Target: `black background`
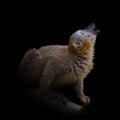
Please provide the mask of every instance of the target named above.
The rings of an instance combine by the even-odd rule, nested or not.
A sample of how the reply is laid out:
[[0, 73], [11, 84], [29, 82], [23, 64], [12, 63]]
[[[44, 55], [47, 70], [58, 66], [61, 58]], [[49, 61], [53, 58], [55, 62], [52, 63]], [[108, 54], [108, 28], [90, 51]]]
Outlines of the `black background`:
[[[96, 24], [97, 28], [101, 31], [98, 36], [96, 41], [95, 50], [95, 60], [94, 58], [95, 65], [92, 71], [85, 80], [85, 92], [91, 99], [91, 104], [86, 115], [82, 118], [86, 118], [95, 119], [102, 118], [105, 116], [111, 116], [111, 111], [114, 111], [113, 107], [114, 105], [112, 100], [114, 100], [113, 96], [116, 96], [113, 91], [114, 86], [114, 82], [111, 80], [113, 76], [113, 63], [115, 58], [115, 54], [114, 50], [118, 47], [113, 45], [117, 42], [117, 38], [115, 38], [117, 22], [117, 15], [116, 17], [117, 11], [115, 7], [115, 10], [111, 9], [114, 5], [111, 6], [107, 4], [107, 5], [103, 2], [93, 2], [87, 3], [89, 2], [78, 1], [80, 2], [62, 3], [57, 2], [55, 3], [41, 3], [34, 5], [31, 3], [21, 3], [23, 4], [17, 3], [15, 7], [11, 6], [7, 11], [5, 17], [5, 25], [4, 29], [7, 30], [4, 40], [6, 48], [5, 55], [6, 57], [6, 53], [10, 55], [9, 60], [7, 59], [8, 66], [7, 72], [11, 74], [7, 76], [9, 78], [7, 88], [10, 87], [9, 91], [13, 91], [9, 93], [6, 89], [7, 95], [6, 103], [9, 103], [10, 107], [9, 106], [8, 112], [13, 107], [14, 113], [19, 117], [25, 115], [28, 117], [32, 115], [26, 112], [29, 112], [24, 110], [23, 95], [21, 84], [17, 77], [17, 73], [19, 64], [25, 52], [29, 49], [34, 47], [39, 48], [40, 46], [58, 44], [65, 45], [63, 44], [68, 44], [69, 38], [72, 33], [79, 29], [84, 28], [93, 22]], [[40, 115], [43, 113], [37, 113], [37, 109], [32, 110], [32, 105], [31, 110], [33, 114], [39, 117], [38, 119], [42, 119], [41, 116], [48, 117], [48, 116], [54, 118], [54, 115], [50, 116], [47, 112], [45, 115]], [[56, 119], [60, 119], [65, 117], [60, 116], [56, 116]], [[6, 36], [8, 37], [6, 40]], [[33, 113], [36, 112], [36, 114]]]

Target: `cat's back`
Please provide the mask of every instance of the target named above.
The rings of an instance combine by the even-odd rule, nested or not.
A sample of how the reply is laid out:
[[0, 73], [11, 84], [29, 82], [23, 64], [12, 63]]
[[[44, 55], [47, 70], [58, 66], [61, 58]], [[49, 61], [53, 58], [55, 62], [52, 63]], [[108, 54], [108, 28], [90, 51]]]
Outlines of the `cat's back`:
[[41, 54], [42, 57], [51, 56], [55, 56], [62, 55], [66, 53], [67, 47], [66, 45], [51, 45], [47, 46], [44, 46], [38, 49], [38, 50]]

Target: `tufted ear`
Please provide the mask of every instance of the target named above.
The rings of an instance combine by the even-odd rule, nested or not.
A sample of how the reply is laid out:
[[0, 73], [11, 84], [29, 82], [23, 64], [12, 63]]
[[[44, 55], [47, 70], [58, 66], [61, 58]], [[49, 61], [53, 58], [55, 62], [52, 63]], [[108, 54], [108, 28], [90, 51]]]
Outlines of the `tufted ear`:
[[99, 29], [95, 30], [96, 26], [95, 23], [91, 23], [86, 29], [85, 27], [85, 30], [94, 34], [96, 35], [101, 31]]
[[94, 31], [96, 27], [95, 24], [96, 23], [92, 23], [86, 28], [85, 29], [85, 30], [90, 31]]
[[94, 32], [95, 35], [99, 35], [97, 34], [100, 33], [100, 30], [98, 29]]

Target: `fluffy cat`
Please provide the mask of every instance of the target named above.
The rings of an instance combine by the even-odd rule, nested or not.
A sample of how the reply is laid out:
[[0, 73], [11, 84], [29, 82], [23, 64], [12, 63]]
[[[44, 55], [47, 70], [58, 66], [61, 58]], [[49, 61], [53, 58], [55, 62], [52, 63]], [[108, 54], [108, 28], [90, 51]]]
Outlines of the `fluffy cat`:
[[86, 28], [82, 30], [78, 30], [70, 36], [68, 45], [54, 45], [44, 46], [38, 49], [32, 49], [27, 52], [24, 56], [20, 65], [20, 75], [25, 79], [25, 83], [27, 84], [31, 84], [33, 86], [35, 85], [42, 101], [46, 100], [49, 95], [53, 93], [57, 88], [61, 86], [68, 85], [68, 84], [74, 87], [74, 89], [76, 92], [77, 96], [81, 102], [85, 105], [87, 105], [90, 103], [90, 99], [88, 96], [84, 95], [83, 88], [83, 81], [84, 79], [92, 69], [93, 68], [94, 48], [95, 43], [97, 35], [99, 32], [99, 30], [95, 30], [95, 24], [93, 23]]

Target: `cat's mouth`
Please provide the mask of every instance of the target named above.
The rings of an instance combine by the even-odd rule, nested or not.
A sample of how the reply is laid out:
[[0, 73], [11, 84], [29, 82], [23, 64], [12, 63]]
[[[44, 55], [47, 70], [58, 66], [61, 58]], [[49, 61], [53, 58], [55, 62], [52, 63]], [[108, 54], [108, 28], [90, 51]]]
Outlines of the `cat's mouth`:
[[93, 34], [97, 35], [100, 31], [99, 29], [96, 29], [96, 25], [93, 23], [92, 23], [86, 28], [85, 29], [85, 30]]

